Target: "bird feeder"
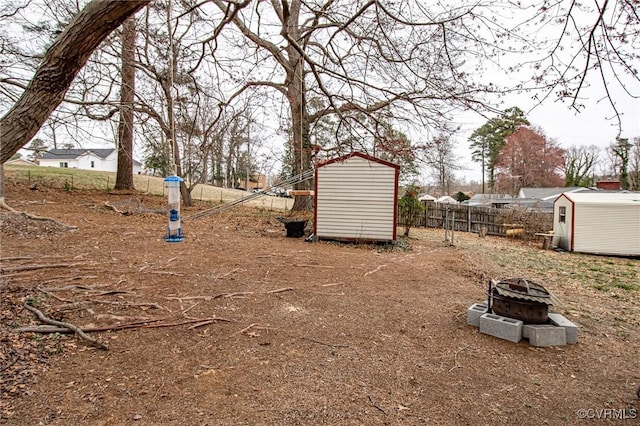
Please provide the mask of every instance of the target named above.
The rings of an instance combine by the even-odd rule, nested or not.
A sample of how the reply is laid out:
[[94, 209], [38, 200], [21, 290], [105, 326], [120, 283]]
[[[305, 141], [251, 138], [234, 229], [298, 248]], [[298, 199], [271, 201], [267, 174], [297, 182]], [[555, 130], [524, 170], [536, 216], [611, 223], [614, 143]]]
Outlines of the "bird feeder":
[[167, 231], [167, 235], [164, 237], [166, 242], [180, 242], [184, 240], [184, 236], [182, 235], [180, 217], [180, 183], [184, 180], [178, 176], [167, 176], [164, 181], [168, 190], [168, 198], [169, 220]]

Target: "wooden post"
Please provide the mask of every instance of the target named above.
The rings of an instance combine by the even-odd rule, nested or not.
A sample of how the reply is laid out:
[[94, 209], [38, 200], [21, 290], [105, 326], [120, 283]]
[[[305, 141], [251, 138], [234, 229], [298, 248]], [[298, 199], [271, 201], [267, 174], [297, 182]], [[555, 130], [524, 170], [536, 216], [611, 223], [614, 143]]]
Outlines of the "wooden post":
[[455, 211], [456, 210], [452, 211], [452, 220], [451, 237], [451, 243], [453, 246], [454, 242], [455, 224]]

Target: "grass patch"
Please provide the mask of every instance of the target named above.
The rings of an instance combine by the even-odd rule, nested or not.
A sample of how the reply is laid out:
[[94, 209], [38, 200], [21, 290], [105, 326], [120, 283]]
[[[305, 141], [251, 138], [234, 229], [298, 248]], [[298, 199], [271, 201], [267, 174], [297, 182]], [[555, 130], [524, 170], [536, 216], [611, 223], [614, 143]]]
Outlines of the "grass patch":
[[636, 291], [640, 290], [639, 286], [631, 283], [619, 282], [614, 282], [613, 287], [619, 288], [628, 291]]
[[[29, 185], [40, 185], [46, 187], [61, 189], [66, 191], [79, 190], [100, 190], [108, 192], [113, 189], [116, 179], [116, 172], [110, 172], [65, 168], [13, 165], [6, 165], [4, 171], [7, 181], [11, 180]], [[191, 191], [192, 200], [211, 203], [219, 203], [233, 201], [248, 196], [248, 192], [228, 188], [224, 188], [203, 184], [196, 184]], [[152, 195], [166, 196], [164, 178], [146, 175], [133, 175], [134, 187], [136, 191]], [[273, 210], [288, 210], [293, 204], [293, 199], [266, 196], [250, 201], [251, 205]]]

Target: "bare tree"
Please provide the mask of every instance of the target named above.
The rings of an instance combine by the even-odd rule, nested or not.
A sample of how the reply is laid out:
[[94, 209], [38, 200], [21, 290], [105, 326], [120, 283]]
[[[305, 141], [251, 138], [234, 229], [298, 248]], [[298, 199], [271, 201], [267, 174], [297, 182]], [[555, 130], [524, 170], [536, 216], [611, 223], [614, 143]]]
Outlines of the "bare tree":
[[[580, 95], [589, 84], [590, 78], [599, 78], [604, 89], [603, 98], [608, 100], [620, 133], [623, 129], [617, 96], [613, 91], [614, 87], [631, 97], [637, 98], [640, 79], [637, 65], [640, 61], [640, 50], [636, 47], [639, 40], [640, 15], [638, 11], [638, 2], [634, 0], [608, 0], [588, 2], [580, 2], [576, 0], [563, 0], [554, 2], [542, 2], [534, 8], [537, 16], [519, 26], [530, 28], [523, 36], [528, 37], [534, 49], [542, 54], [528, 55], [530, 59], [522, 65], [531, 65], [534, 72], [532, 80], [535, 85], [546, 90], [538, 99], [541, 103], [549, 97], [557, 97], [569, 100], [572, 108], [578, 111], [585, 109], [585, 99]], [[545, 26], [557, 36], [540, 41], [536, 35], [546, 33], [538, 30]]]
[[565, 175], [565, 187], [578, 186], [591, 186], [594, 184], [593, 179], [596, 165], [598, 161], [599, 148], [594, 145], [589, 146], [571, 146], [565, 151], [563, 171]]
[[454, 176], [455, 172], [461, 170], [461, 167], [455, 153], [455, 146], [452, 137], [453, 133], [440, 133], [427, 143], [422, 156], [422, 160], [430, 170], [433, 178], [437, 184], [440, 190], [442, 195], [448, 195], [450, 190], [449, 185]]
[[[371, 149], [385, 127], [376, 125], [382, 117], [382, 123], [396, 122], [406, 126], [440, 125], [453, 107], [480, 108], [483, 103], [479, 95], [485, 88], [473, 83], [471, 74], [465, 72], [460, 45], [464, 40], [489, 45], [476, 34], [477, 24], [483, 27], [492, 26], [489, 20], [476, 20], [476, 7], [461, 8], [435, 7], [429, 10], [417, 3], [385, 4], [378, 2], [311, 2], [278, 0], [254, 3], [254, 7], [239, 10], [234, 14], [228, 13], [229, 6], [220, 0], [213, 0], [215, 4], [235, 28], [235, 33], [228, 29], [221, 33], [229, 45], [242, 46], [244, 54], [234, 50], [235, 59], [228, 57], [224, 71], [241, 83], [228, 99], [230, 101], [244, 91], [262, 88], [276, 89], [286, 101], [291, 124], [292, 169], [296, 174], [311, 167], [313, 153], [310, 135], [314, 124], [330, 115], [335, 117], [335, 135], [349, 133]], [[293, 209], [306, 207], [307, 200], [300, 198], [295, 201]], [[248, 58], [255, 65], [241, 65], [242, 58]], [[301, 183], [297, 187], [308, 188], [310, 183]], [[218, 56], [218, 67], [225, 67]], [[338, 145], [342, 142], [334, 139], [333, 144]]]
[[15, 104], [0, 120], [0, 137], [3, 143], [0, 149], [0, 162], [5, 162], [35, 135], [54, 109], [59, 105], [77, 73], [84, 65], [91, 54], [110, 33], [149, 2], [149, 0], [111, 1], [92, 0], [81, 12], [77, 14], [47, 51], [31, 81]]
[[[158, 107], [146, 97], [135, 97], [139, 121], [148, 127], [150, 116], [163, 131], [165, 143], [173, 144], [174, 163], [181, 165], [179, 141], [187, 135], [176, 134], [171, 113], [181, 107], [181, 84], [190, 97], [204, 89], [197, 81], [205, 76], [216, 86], [221, 104], [231, 106], [245, 91], [262, 104], [270, 88], [282, 98], [270, 97], [271, 106], [284, 99], [291, 130], [292, 168], [297, 172], [310, 167], [316, 143], [312, 140], [320, 123], [330, 122], [335, 137], [324, 141], [339, 147], [347, 138], [349, 145], [372, 150], [387, 124], [400, 132], [427, 127], [440, 128], [455, 108], [483, 111], [487, 95], [515, 90], [536, 91], [541, 102], [554, 94], [571, 99], [573, 108], [582, 109], [579, 96], [592, 74], [607, 82], [618, 82], [633, 97], [633, 85], [639, 78], [634, 66], [640, 54], [636, 48], [639, 20], [634, 1], [607, 0], [589, 5], [572, 0], [562, 0], [552, 3], [539, 1], [534, 8], [509, 1], [479, 2], [470, 5], [442, 2], [427, 5], [413, 1], [396, 3], [278, 0], [263, 2], [214, 0], [200, 3], [189, 0], [175, 2], [182, 11], [165, 19], [167, 31], [157, 33], [157, 42], [165, 41], [164, 55], [151, 58], [153, 63], [172, 64], [164, 69], [145, 69], [152, 76], [156, 70], [165, 83], [157, 95], [172, 107]], [[16, 103], [0, 121], [0, 135], [3, 139], [0, 161], [5, 161], [29, 140], [59, 103], [94, 48], [126, 18], [149, 1], [92, 0], [82, 11], [73, 10], [77, 3], [61, 0], [42, 3], [62, 17], [52, 24], [43, 24], [42, 32], [62, 31], [45, 56], [23, 56], [23, 64], [40, 64], [32, 80], [2, 76], [1, 101]], [[109, 117], [116, 112], [109, 88], [97, 99], [87, 99], [82, 89], [67, 103], [84, 109], [87, 117]], [[523, 84], [506, 88], [494, 82], [477, 83], [487, 65], [511, 73], [531, 64], [534, 76], [525, 73]], [[83, 87], [100, 86], [113, 72], [101, 70], [98, 62], [83, 75]], [[556, 38], [536, 39], [541, 25], [558, 31]], [[501, 58], [518, 52], [528, 55], [532, 63]], [[14, 15], [6, 7], [17, 2], [0, 4], [0, 20]], [[56, 122], [64, 128], [65, 120], [76, 115], [70, 108]], [[196, 29], [195, 22], [211, 21], [210, 30]], [[82, 131], [82, 125], [66, 126], [69, 133]], [[190, 142], [198, 141], [202, 135], [191, 132]], [[605, 92], [618, 116], [611, 92]], [[520, 62], [521, 67], [503, 65]], [[146, 45], [139, 52], [144, 56]]]
[[612, 143], [610, 146], [610, 151], [614, 154], [618, 161], [618, 174], [620, 181], [620, 185], [622, 189], [629, 189], [629, 164], [632, 153], [632, 144], [630, 143], [628, 138], [617, 138], [616, 143]]

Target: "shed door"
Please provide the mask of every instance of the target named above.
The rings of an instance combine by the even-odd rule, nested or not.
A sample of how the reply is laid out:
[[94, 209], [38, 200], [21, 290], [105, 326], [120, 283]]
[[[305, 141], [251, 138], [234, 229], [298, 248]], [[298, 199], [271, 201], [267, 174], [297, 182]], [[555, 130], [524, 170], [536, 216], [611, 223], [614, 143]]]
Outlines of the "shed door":
[[572, 204], [565, 199], [557, 201], [555, 208], [553, 231], [554, 231], [554, 243], [556, 246], [566, 250], [571, 250], [571, 228], [572, 213], [571, 215]]

